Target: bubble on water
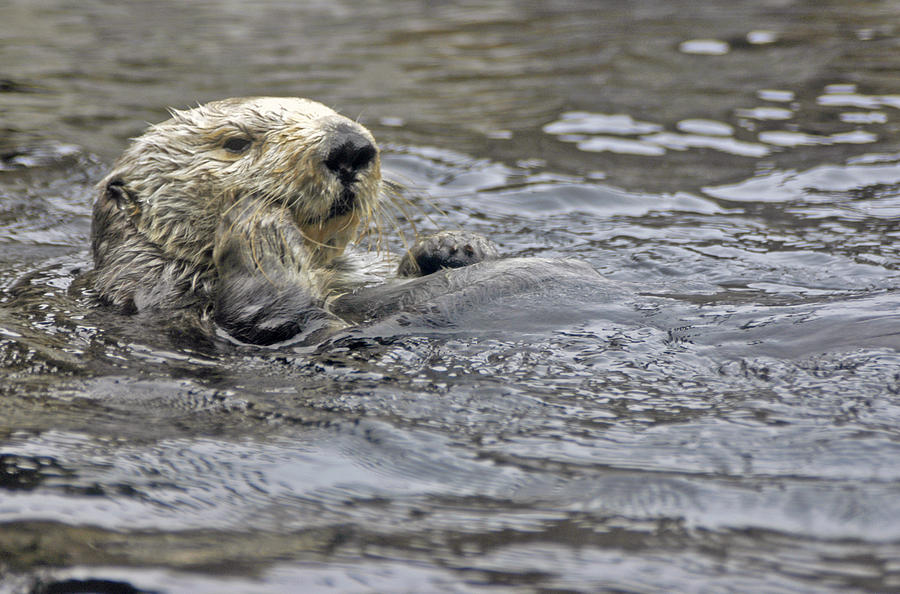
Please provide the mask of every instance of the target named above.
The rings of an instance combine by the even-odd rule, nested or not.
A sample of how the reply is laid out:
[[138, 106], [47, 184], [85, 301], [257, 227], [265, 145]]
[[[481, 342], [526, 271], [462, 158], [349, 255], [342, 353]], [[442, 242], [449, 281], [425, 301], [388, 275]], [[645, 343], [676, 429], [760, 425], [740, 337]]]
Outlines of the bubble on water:
[[795, 98], [795, 94], [793, 91], [772, 89], [763, 89], [758, 91], [757, 92], [757, 97], [762, 100], [776, 102], [787, 102], [791, 101]]
[[793, 117], [793, 112], [789, 109], [777, 107], [757, 107], [750, 109], [739, 109], [735, 111], [736, 115], [740, 117], [758, 120], [786, 120]]
[[713, 120], [703, 119], [687, 119], [679, 121], [676, 126], [681, 132], [711, 136], [731, 136], [734, 131], [733, 127], [725, 123]]
[[626, 139], [608, 136], [596, 136], [580, 142], [577, 145], [578, 149], [588, 152], [610, 152], [622, 154], [628, 154], [648, 156], [657, 156], [665, 154], [666, 149], [658, 144], [637, 140]]
[[816, 101], [818, 105], [833, 107], [852, 107], [860, 109], [876, 110], [883, 107], [888, 107], [900, 109], [900, 95], [867, 95], [856, 92], [856, 85], [848, 84], [835, 84], [826, 86], [824, 94], [819, 96]]
[[835, 144], [865, 144], [874, 142], [878, 140], [878, 136], [876, 134], [862, 130], [854, 130], [849, 132], [835, 134], [830, 136], [830, 141]]
[[887, 122], [887, 115], [883, 112], [878, 111], [876, 112], [845, 112], [840, 114], [840, 120], [845, 123], [864, 124], [882, 124]]
[[792, 131], [767, 131], [759, 133], [759, 140], [764, 143], [783, 147], [846, 144], [864, 144], [877, 141], [878, 136], [870, 132], [859, 130], [825, 136]]
[[724, 41], [713, 39], [695, 39], [682, 42], [679, 46], [679, 51], [686, 54], [705, 55], [722, 55], [727, 54], [730, 50], [730, 45]]
[[768, 30], [754, 30], [747, 33], [746, 38], [749, 44], [760, 45], [775, 43], [778, 39], [778, 35], [776, 32]]
[[835, 84], [830, 84], [825, 86], [824, 92], [828, 94], [840, 94], [855, 93], [857, 89], [857, 85], [850, 83], [839, 83]]
[[701, 134], [681, 134], [665, 132], [648, 136], [642, 139], [672, 150], [682, 151], [692, 148], [700, 148], [711, 149], [739, 156], [754, 157], [762, 157], [770, 154], [770, 149], [762, 144], [746, 142], [729, 137], [699, 135]]
[[769, 144], [782, 147], [811, 146], [811, 145], [828, 144], [826, 137], [799, 132], [777, 130], [761, 132], [758, 137], [760, 141]]
[[561, 115], [560, 119], [542, 127], [545, 133], [556, 135], [569, 134], [602, 134], [635, 135], [652, 133], [663, 129], [661, 125], [649, 122], [638, 121], [626, 114], [609, 114], [582, 112], [569, 112]]

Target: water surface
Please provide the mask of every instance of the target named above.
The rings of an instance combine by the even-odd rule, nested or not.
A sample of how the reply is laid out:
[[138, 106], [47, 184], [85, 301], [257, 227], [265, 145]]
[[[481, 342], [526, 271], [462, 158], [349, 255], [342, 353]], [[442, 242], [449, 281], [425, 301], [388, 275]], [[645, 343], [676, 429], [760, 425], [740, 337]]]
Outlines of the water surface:
[[[0, 592], [39, 591], [58, 581], [87, 580], [157, 592], [408, 591], [888, 591], [900, 589], [900, 123], [900, 9], [893, 3], [789, 0], [706, 3], [658, 0], [548, 3], [373, 1], [363, 11], [351, 2], [144, 2], [120, 6], [100, 1], [12, 0], [0, 24], [0, 400]], [[467, 315], [453, 326], [376, 326], [346, 333], [317, 348], [255, 349], [193, 342], [158, 325], [97, 309], [71, 284], [88, 267], [91, 188], [132, 136], [176, 108], [226, 96], [263, 94], [313, 97], [368, 125], [383, 146], [385, 176], [404, 185], [401, 230], [463, 227], [491, 236], [511, 256], [575, 257], [593, 265], [611, 284], [604, 294], [534, 296]], [[386, 248], [401, 251], [403, 242], [391, 232]]]

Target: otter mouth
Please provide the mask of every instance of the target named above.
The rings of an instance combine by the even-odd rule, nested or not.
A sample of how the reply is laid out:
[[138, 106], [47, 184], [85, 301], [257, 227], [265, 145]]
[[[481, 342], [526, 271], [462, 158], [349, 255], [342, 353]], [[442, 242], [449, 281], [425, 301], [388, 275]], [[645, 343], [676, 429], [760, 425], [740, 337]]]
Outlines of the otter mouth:
[[321, 226], [336, 220], [341, 219], [353, 214], [358, 208], [360, 204], [360, 200], [358, 194], [352, 189], [344, 186], [333, 200], [327, 211], [321, 214], [312, 215], [305, 213], [294, 211], [294, 215], [298, 225], [302, 227], [315, 226]]
[[357, 204], [357, 196], [352, 190], [345, 186], [336, 200], [332, 203], [331, 208], [323, 220], [329, 220], [335, 218], [344, 216], [351, 213], [355, 208]]

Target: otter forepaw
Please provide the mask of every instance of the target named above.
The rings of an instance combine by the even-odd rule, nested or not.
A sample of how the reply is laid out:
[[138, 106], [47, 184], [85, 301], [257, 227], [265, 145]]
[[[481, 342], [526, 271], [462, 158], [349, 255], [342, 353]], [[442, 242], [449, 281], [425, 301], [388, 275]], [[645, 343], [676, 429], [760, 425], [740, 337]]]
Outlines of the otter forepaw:
[[427, 275], [445, 268], [459, 268], [480, 262], [499, 258], [497, 246], [490, 240], [480, 235], [463, 231], [443, 231], [418, 241], [404, 256], [398, 267], [397, 275], [410, 277]]

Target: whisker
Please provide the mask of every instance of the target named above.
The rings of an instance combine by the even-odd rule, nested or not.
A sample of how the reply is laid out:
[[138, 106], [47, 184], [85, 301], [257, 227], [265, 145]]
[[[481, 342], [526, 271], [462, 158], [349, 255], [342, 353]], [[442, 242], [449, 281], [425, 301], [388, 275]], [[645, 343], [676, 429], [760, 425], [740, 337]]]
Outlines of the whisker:
[[441, 209], [425, 194], [416, 194], [416, 202], [407, 197], [403, 191], [405, 187], [399, 183], [389, 180], [385, 182], [386, 195], [392, 206], [401, 212], [403, 216], [413, 228], [413, 232], [416, 237], [420, 235], [412, 216], [405, 206], [409, 207], [420, 215], [436, 230], [441, 227], [438, 223], [419, 202], [423, 202], [442, 217], [447, 217], [447, 213]]

